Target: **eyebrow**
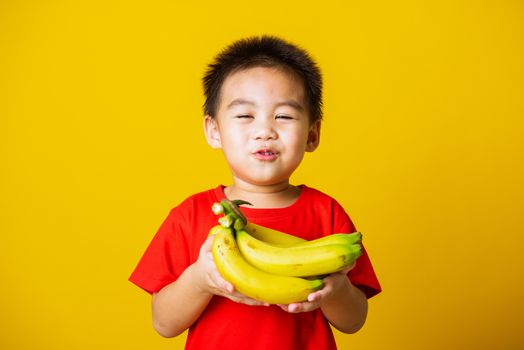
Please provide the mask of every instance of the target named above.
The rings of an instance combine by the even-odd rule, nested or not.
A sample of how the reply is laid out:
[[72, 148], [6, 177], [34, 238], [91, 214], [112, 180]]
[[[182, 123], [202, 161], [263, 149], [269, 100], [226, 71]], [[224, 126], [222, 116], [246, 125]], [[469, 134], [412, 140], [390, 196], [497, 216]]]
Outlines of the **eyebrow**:
[[[286, 100], [276, 104], [276, 107], [284, 106], [288, 106], [295, 109], [299, 111], [304, 111], [304, 107], [299, 103], [293, 100]], [[257, 104], [254, 102], [249, 100], [243, 99], [239, 98], [241, 99], [236, 99], [231, 102], [227, 105], [227, 108], [230, 109], [235, 106], [240, 105], [247, 105], [254, 106]]]

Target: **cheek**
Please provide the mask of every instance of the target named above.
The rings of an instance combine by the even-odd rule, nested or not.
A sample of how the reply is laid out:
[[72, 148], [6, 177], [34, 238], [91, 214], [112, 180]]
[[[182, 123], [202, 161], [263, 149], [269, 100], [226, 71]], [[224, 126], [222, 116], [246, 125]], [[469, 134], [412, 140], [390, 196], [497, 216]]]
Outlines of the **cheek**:
[[227, 147], [228, 146], [235, 143], [237, 139], [237, 137], [235, 137], [238, 133], [234, 128], [229, 125], [225, 124], [226, 125], [221, 125], [220, 130], [222, 145]]
[[307, 135], [305, 134], [298, 135], [296, 134], [292, 134], [290, 135], [289, 135], [287, 144], [290, 149], [297, 153], [305, 152], [307, 144]]
[[246, 143], [241, 133], [238, 133], [231, 129], [222, 139], [222, 148], [228, 157], [229, 158], [233, 158], [238, 156], [243, 153], [246, 148]]

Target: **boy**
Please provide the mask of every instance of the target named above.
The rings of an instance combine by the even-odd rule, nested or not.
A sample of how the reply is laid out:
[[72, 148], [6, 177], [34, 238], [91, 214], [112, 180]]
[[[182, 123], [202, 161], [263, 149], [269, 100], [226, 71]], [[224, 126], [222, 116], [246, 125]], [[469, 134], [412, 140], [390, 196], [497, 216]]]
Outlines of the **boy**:
[[154, 329], [164, 337], [173, 337], [189, 329], [186, 349], [337, 349], [330, 325], [346, 333], [354, 333], [363, 326], [367, 313], [367, 299], [381, 291], [366, 251], [352, 268], [324, 278], [325, 288], [309, 295], [307, 301], [288, 305], [267, 305], [239, 293], [218, 273], [211, 254], [212, 237], [207, 237], [210, 228], [217, 224], [217, 218], [211, 211], [211, 205], [225, 197], [246, 200], [254, 206], [241, 208], [249, 221], [310, 240], [337, 232], [350, 233], [356, 230], [343, 208], [331, 197], [304, 185], [294, 186], [289, 183], [290, 176], [303, 159], [304, 153], [314, 151], [319, 144], [322, 113], [321, 80], [320, 70], [305, 51], [278, 38], [263, 36], [237, 41], [217, 56], [204, 77], [205, 103], [204, 129], [206, 140], [212, 148], [222, 149], [234, 180], [230, 186], [222, 186], [193, 195], [172, 210], [156, 234], [130, 278], [131, 281], [153, 295], [152, 309]]

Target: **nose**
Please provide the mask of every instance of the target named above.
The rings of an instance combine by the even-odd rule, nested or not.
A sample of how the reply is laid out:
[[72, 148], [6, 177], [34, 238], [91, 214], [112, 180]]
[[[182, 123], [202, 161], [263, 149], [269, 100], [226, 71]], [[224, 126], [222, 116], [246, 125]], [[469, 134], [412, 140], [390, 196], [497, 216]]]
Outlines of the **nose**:
[[278, 134], [275, 129], [271, 121], [265, 120], [261, 120], [259, 119], [256, 124], [253, 136], [255, 140], [274, 140], [278, 138]]

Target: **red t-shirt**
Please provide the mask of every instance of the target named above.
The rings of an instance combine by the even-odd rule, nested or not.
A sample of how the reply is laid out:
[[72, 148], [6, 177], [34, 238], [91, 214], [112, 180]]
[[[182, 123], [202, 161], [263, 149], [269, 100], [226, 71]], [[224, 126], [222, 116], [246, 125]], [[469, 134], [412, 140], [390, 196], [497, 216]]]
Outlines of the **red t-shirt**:
[[[336, 349], [334, 338], [328, 322], [319, 308], [311, 312], [293, 314], [285, 312], [277, 306], [249, 306], [233, 302], [224, 297], [214, 296], [197, 321], [190, 327], [185, 349], [225, 349], [229, 350], [242, 349], [259, 350], [276, 349]], [[217, 217], [211, 211], [212, 204], [225, 198], [222, 185], [217, 188], [193, 195], [172, 210], [152, 240], [131, 276], [129, 280], [149, 293], [157, 292], [166, 285], [176, 280], [186, 268], [197, 260], [200, 247], [207, 237], [210, 229], [217, 224]], [[242, 206], [242, 211], [251, 222], [294, 235], [309, 240], [335, 233], [350, 233], [356, 231], [349, 217], [341, 206], [333, 199], [317, 190], [302, 185], [300, 197], [290, 207], [273, 209], [256, 209]], [[381, 288], [364, 248], [363, 255], [357, 260], [357, 264], [348, 274], [351, 282], [363, 290], [368, 298], [380, 292]]]

